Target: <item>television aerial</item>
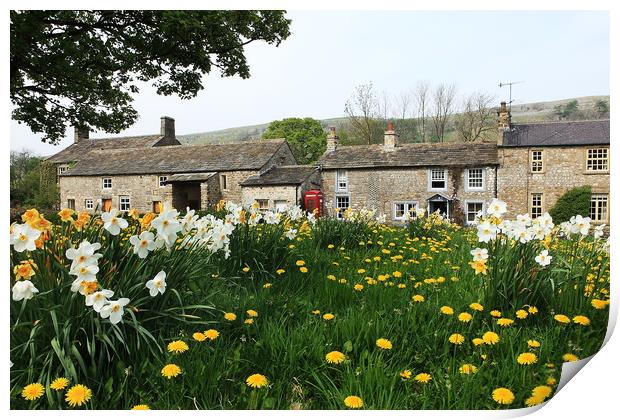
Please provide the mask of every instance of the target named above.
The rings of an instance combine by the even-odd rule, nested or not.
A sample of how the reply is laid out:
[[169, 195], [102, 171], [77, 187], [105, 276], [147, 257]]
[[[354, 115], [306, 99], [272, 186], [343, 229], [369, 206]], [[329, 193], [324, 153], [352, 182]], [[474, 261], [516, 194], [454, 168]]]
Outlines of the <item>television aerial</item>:
[[508, 101], [509, 109], [509, 113], [511, 110], [511, 105], [513, 101], [512, 98], [512, 86], [515, 84], [524, 83], [524, 81], [514, 81], [512, 82], [501, 82], [499, 83], [499, 87], [501, 88], [505, 86], [509, 86], [509, 103]]

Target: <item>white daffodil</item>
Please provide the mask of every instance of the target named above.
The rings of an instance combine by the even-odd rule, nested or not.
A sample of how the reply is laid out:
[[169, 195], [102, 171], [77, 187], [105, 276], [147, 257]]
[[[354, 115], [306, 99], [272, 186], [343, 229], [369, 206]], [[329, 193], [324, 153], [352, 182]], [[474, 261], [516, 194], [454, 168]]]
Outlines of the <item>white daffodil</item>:
[[16, 282], [12, 289], [12, 299], [15, 301], [28, 300], [32, 298], [34, 294], [39, 292], [37, 288], [33, 284], [30, 280], [23, 280]]
[[86, 296], [85, 301], [86, 306], [92, 306], [96, 312], [100, 312], [103, 307], [108, 303], [108, 299], [114, 295], [114, 291], [105, 289], [103, 290], [94, 292]]
[[14, 224], [12, 228], [10, 236], [10, 244], [14, 246], [15, 251], [19, 252], [23, 252], [24, 250], [33, 251], [36, 249], [35, 241], [41, 236], [41, 231], [34, 229], [30, 225], [26, 224]]
[[272, 211], [267, 211], [264, 216], [265, 223], [271, 225], [276, 224], [280, 221], [281, 215], [281, 213], [279, 213]]
[[184, 235], [188, 234], [195, 226], [196, 221], [199, 219], [199, 216], [195, 214], [195, 210], [191, 209], [187, 206], [187, 211], [184, 217], [180, 221], [181, 226], [181, 230]]
[[496, 198], [492, 198], [494, 199], [489, 203], [486, 210], [488, 214], [493, 216], [499, 218], [507, 211], [507, 206], [505, 202]]
[[540, 216], [535, 220], [538, 220], [540, 225], [546, 232], [546, 234], [548, 234], [554, 226], [551, 215], [547, 212], [546, 212], [541, 216]]
[[543, 250], [539, 255], [535, 257], [535, 260], [539, 265], [544, 267], [549, 265], [553, 257], [548, 255], [548, 250]]
[[153, 297], [159, 293], [163, 294], [165, 291], [167, 285], [165, 280], [166, 278], [166, 274], [162, 269], [153, 279], [146, 282], [146, 286], [149, 290], [149, 294]]
[[385, 224], [387, 220], [387, 215], [385, 214], [381, 214], [376, 217], [376, 219], [377, 223], [381, 224]]
[[129, 242], [134, 248], [134, 254], [137, 254], [139, 258], [145, 259], [149, 252], [154, 250], [156, 246], [155, 242], [155, 238], [154, 234], [148, 231], [144, 231], [139, 235], [134, 235], [129, 238]]
[[297, 233], [297, 229], [290, 228], [285, 234], [286, 237], [291, 240], [295, 239]]
[[470, 252], [473, 258], [473, 261], [486, 261], [488, 258], [488, 249], [476, 248], [470, 251]]
[[163, 241], [168, 248], [172, 247], [176, 241], [178, 232], [182, 230], [181, 223], [177, 220], [178, 212], [174, 209], [165, 204], [163, 211], [151, 222], [151, 226], [156, 229], [158, 242]]
[[116, 324], [120, 322], [124, 313], [124, 307], [131, 301], [126, 298], [122, 298], [115, 301], [108, 301], [107, 304], [102, 307], [99, 313], [102, 318], [108, 318], [112, 324]]
[[66, 250], [65, 254], [68, 259], [72, 261], [71, 270], [74, 270], [82, 266], [96, 265], [98, 259], [102, 257], [102, 254], [94, 253], [101, 248], [101, 243], [95, 243], [91, 244], [89, 241], [83, 240], [77, 248], [70, 248]]
[[303, 217], [303, 213], [302, 209], [298, 206], [294, 206], [289, 209], [287, 213], [288, 213], [288, 217], [292, 220], [295, 221]]
[[76, 281], [81, 282], [81, 281], [88, 282], [96, 281], [96, 275], [99, 271], [99, 267], [94, 264], [92, 265], [83, 265], [77, 266], [69, 271], [69, 275], [70, 274], [77, 276]]
[[577, 215], [570, 218], [571, 228], [571, 233], [579, 233], [583, 236], [585, 236], [589, 233], [591, 219], [588, 217], [582, 217], [581, 215]]
[[593, 235], [595, 239], [597, 239], [601, 238], [604, 234], [604, 229], [606, 225], [607, 224], [603, 224], [596, 226], [594, 229]]
[[128, 222], [122, 218], [118, 217], [118, 210], [114, 208], [107, 212], [101, 213], [101, 219], [104, 223], [104, 227], [110, 234], [115, 236], [119, 234], [121, 230], [127, 228]]
[[493, 225], [487, 219], [477, 225], [478, 234], [478, 238], [479, 242], [488, 242], [496, 238], [497, 232], [497, 226]]

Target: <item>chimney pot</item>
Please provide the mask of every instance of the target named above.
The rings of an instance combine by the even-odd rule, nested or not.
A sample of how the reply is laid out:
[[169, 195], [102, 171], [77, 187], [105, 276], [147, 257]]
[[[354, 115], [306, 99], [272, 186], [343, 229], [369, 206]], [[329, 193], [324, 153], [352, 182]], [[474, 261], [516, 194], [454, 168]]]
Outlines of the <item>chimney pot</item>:
[[161, 135], [167, 138], [175, 138], [175, 121], [172, 117], [162, 116], [161, 118], [161, 122], [160, 133]]
[[86, 140], [89, 139], [89, 129], [86, 127], [75, 127], [74, 130], [74, 143], [77, 143], [82, 140]]
[[501, 101], [499, 111], [497, 112], [498, 118], [497, 117], [499, 135], [498, 144], [501, 145], [503, 144], [504, 133], [510, 130], [512, 124], [511, 121], [511, 114], [509, 110], [506, 105], [506, 101]]

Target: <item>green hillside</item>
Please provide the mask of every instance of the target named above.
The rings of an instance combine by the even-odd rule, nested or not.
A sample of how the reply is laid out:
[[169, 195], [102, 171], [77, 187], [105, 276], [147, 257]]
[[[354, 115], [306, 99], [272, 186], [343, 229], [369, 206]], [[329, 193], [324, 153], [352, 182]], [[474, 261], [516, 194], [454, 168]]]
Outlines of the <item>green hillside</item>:
[[[565, 105], [573, 100], [577, 100], [580, 109], [592, 109], [596, 101], [601, 100], [609, 101], [610, 96], [591, 96], [550, 101], [520, 104], [513, 104], [512, 109], [513, 122], [521, 123], [528, 122], [540, 122], [557, 120], [557, 118], [554, 114], [554, 108], [559, 105]], [[235, 127], [214, 131], [182, 135], [176, 137], [184, 144], [198, 144], [221, 143], [259, 139], [270, 123], [265, 123], [247, 126]], [[326, 129], [330, 126], [338, 126], [346, 122], [346, 117], [336, 117], [320, 120], [322, 124]], [[446, 139], [449, 141], [454, 137], [449, 131]]]

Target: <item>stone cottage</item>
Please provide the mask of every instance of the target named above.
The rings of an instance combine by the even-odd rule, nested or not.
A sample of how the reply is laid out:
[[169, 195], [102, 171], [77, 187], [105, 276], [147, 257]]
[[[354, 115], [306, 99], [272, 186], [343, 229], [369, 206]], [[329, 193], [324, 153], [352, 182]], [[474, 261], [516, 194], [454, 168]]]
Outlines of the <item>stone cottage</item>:
[[513, 217], [517, 214], [529, 213], [532, 217], [537, 217], [552, 208], [560, 196], [570, 189], [581, 186], [592, 186], [592, 193], [589, 216], [594, 223], [609, 223], [610, 161], [610, 120], [552, 122], [524, 124], [512, 124], [504, 102], [499, 112], [501, 135], [498, 145], [499, 168], [498, 173], [498, 197], [508, 203], [509, 216]]
[[[87, 135], [76, 136], [75, 144], [47, 159], [58, 167], [61, 206], [81, 211], [107, 210], [114, 207], [122, 211], [136, 209], [141, 212], [152, 211], [158, 212], [163, 202], [170, 200], [175, 208], [205, 209], [222, 199], [237, 202], [242, 201], [242, 188], [240, 184], [247, 179], [267, 172], [275, 166], [297, 164], [287, 143], [284, 139], [197, 146], [181, 145], [175, 137], [173, 119], [163, 116], [160, 135], [150, 136], [101, 139], [89, 139]], [[289, 206], [298, 202], [287, 199], [295, 196], [286, 189], [295, 190], [296, 186], [287, 184], [280, 199], [276, 194], [272, 196], [273, 202], [285, 200]], [[253, 198], [248, 192], [247, 199]]]
[[483, 209], [486, 202], [497, 196], [497, 175], [499, 164], [497, 145], [493, 143], [444, 143], [400, 144], [398, 135], [389, 123], [382, 145], [369, 145], [341, 146], [334, 128], [328, 135], [326, 152], [319, 161], [321, 172], [321, 186], [324, 194], [327, 211], [336, 214], [349, 207], [356, 209], [365, 208], [387, 215], [388, 221], [401, 222], [418, 207], [426, 208], [431, 212], [437, 211], [465, 223], [473, 222], [477, 212]]

